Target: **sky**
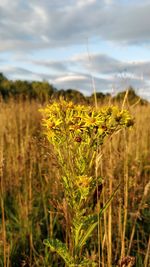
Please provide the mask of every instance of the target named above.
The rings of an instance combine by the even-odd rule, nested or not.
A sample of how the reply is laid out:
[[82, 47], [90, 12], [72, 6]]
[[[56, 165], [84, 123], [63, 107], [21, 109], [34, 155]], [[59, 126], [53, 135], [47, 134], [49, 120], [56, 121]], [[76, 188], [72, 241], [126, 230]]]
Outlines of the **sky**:
[[93, 91], [93, 87], [99, 92], [115, 94], [122, 90], [125, 90], [128, 86], [132, 86], [140, 96], [150, 100], [150, 0], [25, 0], [0, 0], [0, 71], [8, 78], [14, 80], [18, 79], [25, 80], [46, 80], [58, 89], [76, 89], [89, 96]]

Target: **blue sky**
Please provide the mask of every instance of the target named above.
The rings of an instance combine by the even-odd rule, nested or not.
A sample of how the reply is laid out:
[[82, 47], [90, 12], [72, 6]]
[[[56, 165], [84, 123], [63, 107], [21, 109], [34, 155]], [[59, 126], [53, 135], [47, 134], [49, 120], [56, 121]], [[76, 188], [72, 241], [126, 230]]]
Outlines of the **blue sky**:
[[4, 0], [0, 2], [0, 72], [10, 79], [42, 80], [46, 80], [53, 84], [56, 88], [73, 88], [78, 90], [87, 95], [92, 94], [91, 74], [94, 78], [97, 91], [116, 93], [124, 89], [130, 85], [134, 87], [138, 94], [150, 100], [150, 13], [150, 0], [77, 0], [12, 0], [14, 1]]

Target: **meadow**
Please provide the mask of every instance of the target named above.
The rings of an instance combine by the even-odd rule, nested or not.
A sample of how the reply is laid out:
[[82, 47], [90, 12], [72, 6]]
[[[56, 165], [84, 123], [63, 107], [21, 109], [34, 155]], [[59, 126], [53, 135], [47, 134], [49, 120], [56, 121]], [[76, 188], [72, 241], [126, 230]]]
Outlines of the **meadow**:
[[[44, 245], [43, 240], [49, 238], [57, 238], [64, 241], [65, 239], [64, 230], [66, 226], [61, 212], [62, 196], [62, 187], [60, 181], [61, 171], [52, 147], [43, 133], [42, 120], [42, 116], [39, 110], [45, 105], [36, 100], [16, 100], [11, 98], [6, 102], [0, 99], [0, 266], [9, 267], [18, 267], [37, 266], [50, 267], [65, 266], [63, 260], [58, 256], [50, 251], [48, 247]], [[89, 258], [94, 259], [99, 258], [99, 266], [104, 267], [108, 267], [119, 266], [119, 260], [121, 258], [126, 258], [130, 256], [134, 258], [136, 267], [146, 267], [150, 266], [150, 159], [150, 104], [141, 105], [137, 103], [132, 105], [124, 104], [134, 118], [135, 123], [132, 129], [122, 131], [112, 137], [102, 148], [102, 156], [99, 162], [99, 170], [100, 174], [103, 179], [103, 187], [100, 200], [102, 207], [119, 183], [120, 186], [108, 208], [101, 218], [99, 224], [99, 231], [95, 230], [93, 235], [87, 244], [86, 254]], [[128, 264], [126, 260], [121, 266], [133, 266]]]

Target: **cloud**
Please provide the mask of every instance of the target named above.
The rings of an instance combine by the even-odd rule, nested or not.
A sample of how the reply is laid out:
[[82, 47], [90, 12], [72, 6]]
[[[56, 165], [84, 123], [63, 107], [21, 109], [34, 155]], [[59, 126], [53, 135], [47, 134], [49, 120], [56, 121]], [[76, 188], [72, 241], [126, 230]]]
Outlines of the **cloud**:
[[67, 60], [50, 60], [33, 60], [31, 61], [33, 65], [39, 65], [44, 67], [49, 70], [53, 70], [56, 72], [65, 74], [68, 73], [72, 72], [72, 70], [76, 70], [76, 71], [80, 70], [81, 73], [85, 73], [97, 75], [114, 75], [119, 77], [128, 76], [128, 78], [137, 77], [140, 79], [146, 78], [150, 79], [150, 61], [134, 61], [128, 62], [119, 60], [105, 54], [96, 53], [91, 55], [90, 62], [87, 54], [79, 54]]
[[125, 6], [122, 1], [99, 0], [78, 1], [68, 0], [58, 1], [38, 1], [21, 1], [15, 0], [11, 2], [6, 0], [2, 0], [0, 6], [0, 35], [1, 40], [0, 49], [1, 51], [16, 50], [25, 50], [42, 49], [46, 47], [64, 47], [73, 44], [80, 44], [85, 43], [85, 38], [89, 37], [90, 38], [96, 37], [101, 39], [119, 43], [122, 42], [126, 44], [147, 44], [150, 40], [149, 30], [150, 18], [150, 3], [147, 1], [140, 4], [137, 0], [137, 4], [129, 4]]
[[[61, 89], [61, 88], [66, 89], [70, 88], [78, 90], [84, 94], [86, 95], [90, 95], [91, 94], [93, 90], [93, 86], [92, 84], [90, 75], [86, 74], [82, 75], [79, 73], [75, 73], [70, 75], [64, 76], [66, 75], [61, 76], [58, 78], [54, 80], [54, 86], [55, 84], [56, 88]], [[110, 80], [101, 78], [95, 77], [94, 76], [94, 80], [97, 91], [101, 91], [106, 92], [111, 91], [111, 88], [109, 89], [108, 90]], [[107, 89], [105, 89], [106, 87]]]
[[56, 78], [55, 81], [57, 83], [68, 82], [72, 81], [70, 82], [78, 81], [78, 82], [82, 80], [85, 80], [87, 78], [85, 76], [81, 75], [67, 75], [69, 76], [64, 76]]
[[[58, 61], [50, 64], [43, 62], [43, 66], [46, 66], [47, 71], [43, 72], [37, 71], [32, 71], [28, 69], [19, 67], [11, 66], [4, 66], [0, 68], [0, 72], [5, 73], [6, 77], [13, 79], [17, 78], [24, 80], [46, 80], [57, 88], [60, 89], [66, 89], [70, 88], [79, 90], [86, 95], [90, 95], [92, 93], [93, 89], [92, 81], [91, 76], [87, 70], [85, 69], [83, 73], [82, 69], [80, 72], [76, 70], [73, 71], [70, 67], [67, 72], [64, 63], [64, 66]], [[117, 93], [122, 90], [124, 90], [129, 86], [133, 86], [137, 91], [141, 95], [145, 96], [150, 99], [149, 81], [140, 76], [135, 72], [139, 70], [141, 63], [137, 63], [132, 66], [131, 71], [125, 71], [121, 73], [117, 73], [117, 69], [114, 68], [119, 65], [117, 60], [117, 66], [114, 59], [114, 66], [112, 66], [114, 73], [110, 71], [108, 66], [108, 73], [105, 65], [105, 72], [101, 73], [95, 72], [94, 74], [92, 73], [95, 85], [96, 91], [99, 92], [99, 91], [113, 93]], [[58, 67], [59, 73], [48, 71], [53, 65]], [[67, 64], [74, 65], [73, 60], [69, 61], [71, 62], [67, 61]], [[134, 70], [134, 65], [137, 69]], [[113, 61], [110, 57], [110, 61]], [[42, 61], [40, 61], [40, 62], [42, 66]], [[134, 76], [132, 72], [134, 71]], [[109, 67], [109, 61], [108, 64]]]
[[[58, 60], [53, 61], [55, 60], [32, 60], [31, 62], [33, 65], [37, 65], [42, 66], [49, 70], [56, 72], [56, 73], [65, 72], [69, 71], [69, 66], [67, 66], [71, 64], [71, 60], [69, 61], [70, 60], [66, 61], [68, 60], [61, 61], [63, 60], [59, 61], [61, 60], [58, 61]], [[30, 62], [30, 60], [28, 61]]]
[[93, 4], [97, 3], [96, 2], [96, 0], [85, 0], [87, 1], [83, 0], [77, 0], [76, 3], [77, 1], [77, 6], [82, 7]]
[[127, 62], [118, 60], [114, 58], [104, 54], [93, 54], [91, 58], [90, 64], [88, 58], [84, 53], [79, 55], [73, 56], [70, 60], [60, 61], [49, 61], [45, 60], [37, 61], [33, 61], [32, 64], [38, 64], [45, 67], [48, 72], [52, 73], [53, 69], [57, 74], [52, 83], [58, 88], [70, 88], [83, 90], [88, 94], [92, 91], [91, 74], [94, 78], [95, 83], [98, 91], [105, 91], [112, 92], [113, 90], [116, 92], [123, 90], [129, 86], [132, 86], [138, 90], [141, 88], [141, 92], [143, 92], [143, 88], [147, 88], [148, 91], [148, 83], [150, 76], [150, 61], [145, 61]]
[[[111, 42], [119, 47], [123, 45], [128, 46], [132, 45], [147, 46], [149, 49], [150, 37], [149, 31], [150, 17], [150, 0], [143, 1], [135, 0], [131, 1], [119, 0], [58, 0], [34, 0], [30, 1], [16, 0], [10, 1], [4, 0], [0, 2], [0, 56], [3, 60], [1, 70], [11, 78], [32, 79], [46, 79], [60, 88], [80, 88], [88, 93], [92, 90], [90, 74], [94, 76], [97, 89], [111, 91], [114, 85], [117, 89], [130, 83], [137, 88], [145, 88], [147, 95], [150, 95], [148, 91], [150, 76], [150, 61], [142, 61], [128, 62], [103, 54], [98, 53], [92, 54], [90, 63], [87, 55], [77, 55], [65, 60], [57, 60], [51, 59], [43, 60], [35, 58], [35, 56], [42, 53], [47, 50], [53, 51], [64, 47], [66, 54], [69, 47], [75, 47], [77, 50], [81, 44], [85, 46], [87, 38], [90, 40], [96, 40], [106, 42]], [[16, 57], [21, 55], [20, 60]], [[8, 63], [6, 68], [5, 61]]]
[[13, 66], [1, 66], [0, 68], [0, 72], [4, 73], [7, 78], [15, 80], [17, 76], [17, 79], [26, 80], [46, 80], [52, 83], [52, 82], [56, 77], [56, 75], [48, 74], [40, 72], [31, 71], [31, 70], [19, 67]]

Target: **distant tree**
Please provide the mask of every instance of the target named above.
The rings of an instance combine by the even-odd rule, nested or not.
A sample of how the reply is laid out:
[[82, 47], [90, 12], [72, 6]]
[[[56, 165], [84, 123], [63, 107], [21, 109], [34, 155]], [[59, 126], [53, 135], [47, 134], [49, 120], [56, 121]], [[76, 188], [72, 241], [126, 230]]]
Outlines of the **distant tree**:
[[3, 80], [4, 81], [8, 79], [3, 75], [4, 74], [0, 72], [0, 84]]
[[65, 100], [73, 101], [75, 103], [79, 103], [86, 102], [86, 98], [81, 92], [74, 89], [69, 89], [65, 90], [63, 89], [59, 89], [61, 90], [56, 90], [53, 95], [53, 99], [58, 99], [63, 98]]
[[[13, 81], [6, 78], [3, 74], [4, 73], [0, 73], [0, 94], [4, 100], [8, 99], [11, 96], [17, 99], [21, 97], [23, 99], [37, 99], [42, 102], [46, 101], [50, 98], [56, 100], [60, 98], [61, 97], [65, 100], [71, 100], [75, 103], [86, 103], [95, 105], [94, 104], [94, 93], [90, 96], [85, 96], [79, 91], [74, 89], [70, 89], [64, 90], [65, 89], [58, 90], [46, 81], [31, 81], [33, 82], [18, 80]], [[128, 96], [127, 100], [129, 104], [133, 104], [137, 102], [141, 104], [147, 104], [148, 102], [137, 95], [134, 89], [130, 86], [128, 89]], [[96, 96], [98, 103], [107, 103], [108, 99], [110, 98], [110, 94], [108, 93], [105, 94], [101, 92], [96, 92]], [[127, 91], [122, 91], [124, 92], [119, 92], [116, 96], [112, 98], [113, 101], [122, 102], [125, 96], [126, 92]]]
[[[96, 98], [98, 103], [102, 103], [107, 100], [110, 96], [110, 94], [109, 93], [105, 94], [101, 92], [96, 92]], [[89, 104], [94, 104], [95, 102], [95, 98], [94, 93], [89, 97], [87, 97]]]
[[64, 89], [59, 89], [61, 90], [55, 90], [53, 93], [52, 98], [55, 99], [60, 99], [61, 97], [65, 99], [66, 94]]
[[72, 89], [67, 89], [65, 92], [65, 99], [68, 100], [72, 100], [74, 102], [78, 103], [85, 102], [85, 96], [79, 91]]
[[13, 86], [11, 91], [12, 95], [16, 98], [17, 97], [22, 97], [23, 99], [30, 98], [31, 92], [31, 83], [26, 81], [17, 80], [13, 82]]
[[47, 100], [52, 96], [53, 92], [54, 92], [53, 87], [52, 85], [45, 81], [41, 82], [37, 81], [33, 81], [35, 82], [32, 82], [32, 95], [34, 98], [38, 98], [39, 100], [43, 102]]
[[4, 79], [0, 81], [0, 93], [4, 100], [5, 98], [5, 100], [8, 99], [12, 94], [13, 82], [6, 79]]
[[143, 105], [144, 104], [148, 103], [147, 102], [147, 101], [139, 97], [136, 93], [134, 88], [130, 86], [131, 87], [127, 88], [127, 90], [122, 92], [119, 92], [114, 98], [114, 100], [121, 102], [122, 102], [126, 94], [126, 92], [128, 89], [128, 91], [127, 100], [130, 105], [134, 104], [134, 103], [138, 102]]

